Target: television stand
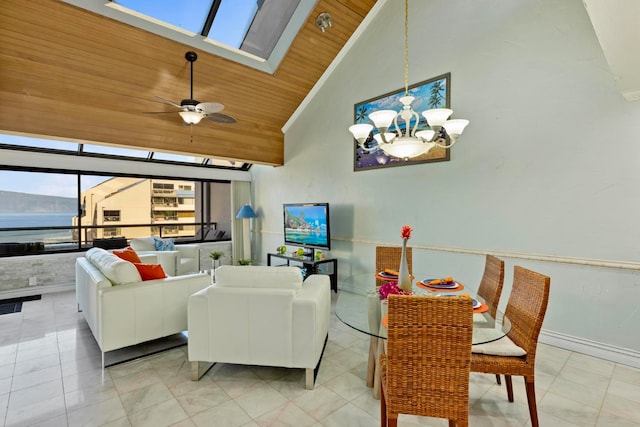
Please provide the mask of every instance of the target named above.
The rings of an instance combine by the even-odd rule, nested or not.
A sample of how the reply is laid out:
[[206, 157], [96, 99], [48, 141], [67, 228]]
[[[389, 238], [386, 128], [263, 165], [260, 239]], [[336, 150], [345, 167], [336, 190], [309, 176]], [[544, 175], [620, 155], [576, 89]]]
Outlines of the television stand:
[[[311, 274], [328, 274], [330, 278], [331, 288], [333, 291], [337, 293], [337, 276], [338, 260], [335, 258], [327, 258], [320, 260], [315, 260], [313, 248], [311, 251], [311, 256], [307, 255], [297, 256], [275, 253], [267, 253], [267, 265], [272, 266], [272, 257], [286, 260], [286, 264], [279, 264], [289, 266], [293, 262], [302, 264], [306, 271], [306, 275], [305, 277]], [[331, 273], [323, 273], [318, 270], [318, 267], [323, 264], [331, 264], [332, 268]]]
[[315, 259], [315, 249], [313, 248], [309, 248], [303, 247], [303, 252], [304, 250], [302, 257], [308, 258]]

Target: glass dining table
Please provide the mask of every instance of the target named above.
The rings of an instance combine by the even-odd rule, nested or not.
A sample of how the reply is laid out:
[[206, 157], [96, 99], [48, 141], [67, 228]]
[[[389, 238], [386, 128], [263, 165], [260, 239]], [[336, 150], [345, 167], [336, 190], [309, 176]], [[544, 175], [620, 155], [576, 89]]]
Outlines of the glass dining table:
[[[383, 323], [386, 313], [386, 301], [381, 301], [376, 289], [376, 273], [370, 272], [351, 276], [342, 281], [335, 307], [336, 315], [341, 322], [354, 329], [370, 336], [369, 357], [367, 373], [367, 386], [373, 387], [373, 394], [375, 398], [379, 398], [379, 386], [378, 363], [379, 354], [384, 353], [385, 347], [387, 330]], [[505, 315], [496, 309], [494, 316], [490, 313], [494, 312], [484, 299], [476, 295], [462, 284], [458, 283], [456, 288], [450, 289], [432, 289], [421, 286], [419, 282], [414, 282], [413, 289], [414, 295], [422, 295], [441, 296], [467, 294], [476, 300], [479, 306], [474, 312], [473, 321], [472, 345], [478, 345], [488, 343], [499, 339], [508, 334], [511, 328], [511, 323]]]

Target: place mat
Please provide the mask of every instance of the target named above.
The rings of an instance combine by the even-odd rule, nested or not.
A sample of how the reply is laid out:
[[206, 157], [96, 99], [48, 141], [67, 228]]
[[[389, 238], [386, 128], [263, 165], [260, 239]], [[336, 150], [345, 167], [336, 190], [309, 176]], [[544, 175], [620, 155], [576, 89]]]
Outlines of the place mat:
[[473, 310], [474, 314], [483, 313], [488, 311], [489, 309], [488, 305], [484, 303], [480, 303], [480, 306], [474, 309]]

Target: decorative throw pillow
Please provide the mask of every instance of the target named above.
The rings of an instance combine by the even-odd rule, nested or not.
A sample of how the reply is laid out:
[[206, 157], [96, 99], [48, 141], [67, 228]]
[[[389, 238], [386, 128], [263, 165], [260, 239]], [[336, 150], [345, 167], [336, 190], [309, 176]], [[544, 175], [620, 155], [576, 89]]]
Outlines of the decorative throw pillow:
[[173, 239], [169, 238], [167, 238], [163, 239], [158, 237], [154, 237], [154, 239], [156, 250], [161, 251], [174, 251], [175, 247]]
[[160, 264], [152, 264], [134, 263], [134, 264], [138, 271], [143, 281], [158, 279], [162, 279], [167, 277], [165, 273]]
[[122, 250], [115, 250], [114, 249], [113, 254], [126, 261], [128, 261], [132, 263], [140, 263], [142, 262], [136, 252], [130, 246]]

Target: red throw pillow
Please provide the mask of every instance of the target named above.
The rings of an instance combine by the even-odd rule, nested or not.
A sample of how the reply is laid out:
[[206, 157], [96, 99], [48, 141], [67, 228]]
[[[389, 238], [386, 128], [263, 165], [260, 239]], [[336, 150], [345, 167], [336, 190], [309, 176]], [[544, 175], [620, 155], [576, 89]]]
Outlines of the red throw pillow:
[[113, 254], [124, 260], [128, 261], [132, 263], [140, 263], [142, 262], [137, 254], [132, 247], [128, 247], [123, 250], [119, 251], [113, 251]]
[[167, 277], [161, 265], [159, 264], [152, 264], [134, 263], [143, 281], [158, 279], [166, 278]]

